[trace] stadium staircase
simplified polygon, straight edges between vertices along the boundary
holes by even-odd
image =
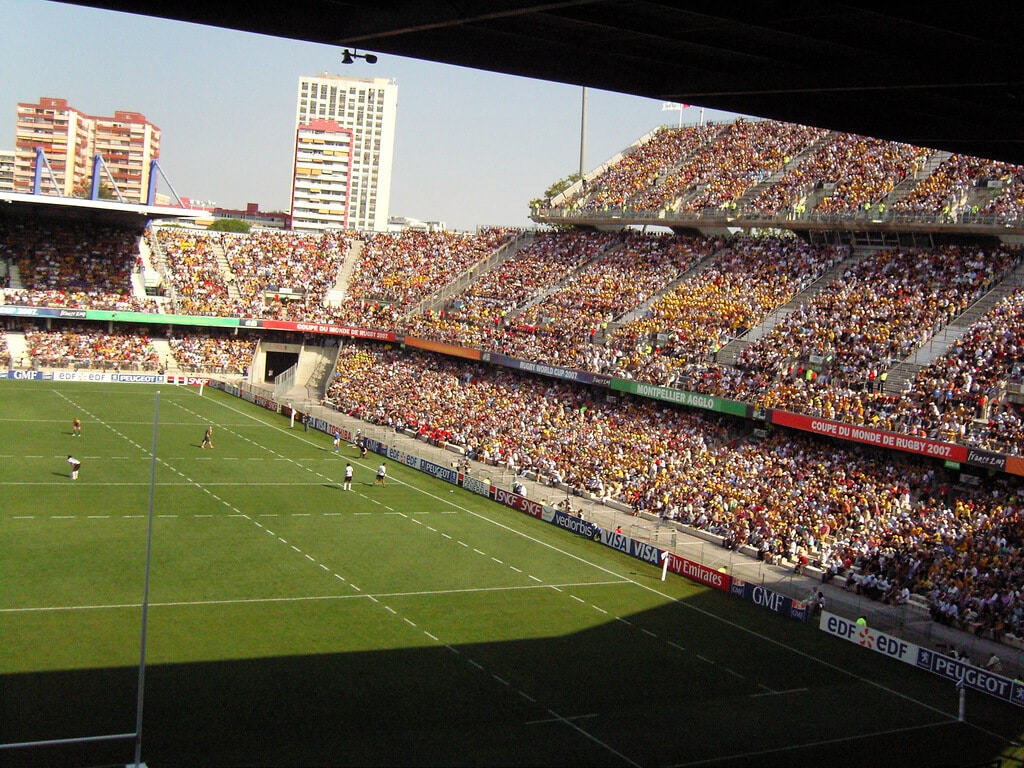
[[[984,211],[991,200],[999,195],[1003,190],[1002,186],[990,187],[986,184],[979,186],[974,186],[969,189],[964,201],[962,212],[970,211],[976,205],[979,211]]]
[[[415,306],[405,317],[410,318],[421,316],[428,311],[440,311],[448,306],[453,298],[466,291],[469,286],[494,269],[520,250],[532,244],[535,237],[533,232],[521,234],[513,240],[507,243],[484,259],[478,262],[458,275],[447,285]]]
[[[729,249],[723,248],[708,256],[699,260],[695,264],[668,283],[661,291],[650,297],[647,301],[630,311],[617,318],[615,322],[609,323],[604,334],[599,334],[594,341],[601,344],[604,336],[634,320],[640,318],[657,302],[669,294],[685,281],[693,279],[718,261],[722,254]]]
[[[705,151],[712,145],[728,133],[732,124],[723,124],[716,132],[692,152],[681,156],[671,165],[667,165],[660,168],[654,183],[649,187],[639,191],[626,200],[624,207],[630,208],[636,200],[646,194],[652,188],[657,189],[680,168]],[[669,208],[681,209],[689,199],[693,198],[704,186],[700,184],[684,187],[673,199],[665,201],[664,207]]]
[[[132,278],[133,286],[133,292],[138,296],[155,299],[162,312],[172,312],[171,308],[167,306],[168,300],[166,296],[160,294],[161,286],[165,285],[164,279],[160,272],[154,265],[155,257],[146,237],[139,237],[139,255],[142,260],[142,271],[138,275],[138,280],[141,284],[141,290],[136,284],[136,278],[134,274]],[[155,295],[149,297],[146,291],[153,289]]]
[[[6,332],[6,340],[12,366],[26,368],[29,366],[28,348],[24,332],[19,331],[10,330]]]
[[[744,192],[736,201],[738,208],[742,210],[765,190],[775,185],[788,173],[793,169],[798,167],[811,158],[827,142],[831,141],[835,137],[835,132],[830,132],[815,142],[807,146],[801,153],[794,157],[780,169]]]
[[[166,255],[158,239],[154,228],[153,236],[150,241],[149,245],[150,249],[150,259],[161,276],[167,292],[167,296],[173,309],[177,308],[177,292],[174,282],[171,278],[171,273],[167,262]]]
[[[926,160],[921,169],[900,181],[884,199],[885,207],[890,207],[908,195],[923,182],[928,179],[935,170],[950,157],[952,153],[939,150],[931,153]]]
[[[575,278],[579,274],[590,265],[604,258],[611,253],[624,248],[620,243],[596,254],[591,258],[579,265],[568,275],[563,279],[555,283],[551,283],[547,288],[524,303],[515,307],[504,316],[506,323],[522,314],[533,306],[541,303],[564,288],[564,286],[572,282]]]
[[[337,364],[340,351],[337,339],[328,339],[325,344],[312,344],[304,341],[301,349],[293,384],[282,398],[292,402],[319,403],[323,398]]]
[[[326,305],[332,307],[340,307],[348,293],[348,288],[352,275],[361,256],[364,245],[364,241],[360,239],[353,239],[350,243],[337,276],[334,286],[328,290],[324,300]]]
[[[20,277],[20,271],[16,262],[11,259],[8,263],[8,268],[10,276],[10,289],[25,289]]]
[[[177,372],[178,366],[167,338],[151,338],[150,342],[160,361],[162,366],[167,373]]]
[[[144,276],[144,273],[137,270],[133,270],[130,277],[132,289],[132,295],[139,300],[143,300],[147,299]]]
[[[786,303],[767,315],[761,322],[745,334],[730,341],[719,350],[716,360],[719,365],[735,365],[737,359],[745,348],[769,333],[777,324],[802,305],[806,305],[841,276],[844,272],[869,256],[872,249],[861,249],[850,257],[841,260],[816,280],[812,282],[803,290],[796,294]]]
[[[813,211],[823,199],[830,196],[837,185],[833,182],[819,186],[815,186],[807,192],[805,200],[803,205],[806,211]]]
[[[902,361],[889,370],[883,389],[884,392],[901,393],[920,371],[940,357],[978,321],[998,303],[1024,286],[1024,263],[1020,263],[1010,274],[950,323],[936,333],[911,356]]]
[[[219,271],[226,286],[227,292],[229,297],[236,306],[241,306],[241,297],[235,281],[235,276],[232,271],[226,256],[226,252],[221,241],[216,238],[211,238],[211,245]]]

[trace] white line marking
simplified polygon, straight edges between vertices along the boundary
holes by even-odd
[[[572,720],[591,719],[600,716],[596,714],[592,714],[568,716],[558,719],[545,719],[529,721],[525,721],[524,725],[528,725],[545,724],[555,722],[560,722],[564,720]]]
[[[750,694],[749,698],[756,698],[779,695],[782,695],[794,693],[805,692],[810,689],[806,688],[800,688],[777,691],[771,691],[764,693]]]
[[[348,595],[322,595],[320,596],[252,598],[219,599],[196,601],[178,601],[150,603],[152,607],[171,607],[217,605],[306,601],[352,599]],[[550,588],[545,586],[519,585],[519,586],[485,587],[460,589],[378,593],[373,596],[379,599],[418,597],[435,597],[441,595],[468,594],[494,592],[511,592],[544,589]],[[0,608],[0,613],[25,613],[106,610],[141,607],[139,603],[117,604],[72,605],[10,608]],[[623,583],[619,581],[589,583],[585,586],[617,586]],[[334,577],[345,583],[346,578],[335,572]],[[356,585],[350,584],[352,589],[362,592]],[[582,586],[568,584],[563,586]]]
[[[880,736],[888,736],[942,726],[947,726],[956,721],[948,719],[938,722],[872,733],[858,734],[851,736],[787,746],[778,748],[716,757],[681,764],[677,764],[672,768],[682,768],[717,763],[726,763],[738,760],[749,762],[748,758],[776,753],[820,747],[826,745],[852,741],[875,739]]]

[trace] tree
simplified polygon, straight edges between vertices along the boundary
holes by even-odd
[[[87,199],[91,196],[91,181],[86,180],[75,184],[71,197]],[[103,200],[116,200],[117,196],[112,186],[106,180],[101,180],[98,192],[98,199]]]
[[[544,198],[538,198],[530,201],[531,207],[538,207],[549,204],[552,199],[578,181],[581,177],[577,171],[551,185],[544,193]]]
[[[207,228],[208,231],[227,232],[247,234],[250,230],[250,223],[236,219],[217,219]]]

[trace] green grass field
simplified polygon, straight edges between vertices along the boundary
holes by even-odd
[[[388,487],[373,486],[377,456],[361,461],[349,445],[335,456],[328,436],[289,428],[286,420],[221,392],[160,386],[141,757],[150,767],[214,765],[569,765],[592,766],[785,765],[953,765],[1018,764],[1021,710],[969,691],[966,723],[957,723],[957,694],[947,682],[686,581],[580,538],[389,461]],[[157,387],[138,385],[2,382],[0,399],[0,741],[6,744],[134,732]],[[0,765],[122,765],[133,758],[133,738],[95,743],[0,750]],[[355,491],[341,491],[345,460],[355,465]],[[83,461],[79,480],[69,479],[68,453]],[[214,450],[199,448],[208,424],[214,425]],[[72,437],[73,418],[83,420],[83,436]]]

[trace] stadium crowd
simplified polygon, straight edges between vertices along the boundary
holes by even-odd
[[[328,291],[335,287],[349,248],[348,234],[331,232],[318,235],[262,230],[244,236],[224,234],[221,241],[229,271],[228,279],[238,292],[241,312],[244,316],[288,320],[325,321],[334,316],[326,305]]]
[[[57,330],[31,329],[25,331],[26,350],[31,365],[36,368],[90,368],[108,370],[134,370],[153,371],[162,370],[163,362],[151,341],[149,327],[123,327],[111,332],[105,332],[79,325],[70,325]]]
[[[901,182],[909,175],[915,174],[923,165],[931,151],[920,147],[845,134],[838,134],[811,158],[808,172],[829,190],[814,209],[819,212],[853,211],[880,202]]]
[[[165,260],[167,267],[166,274],[173,284],[172,293],[173,305],[177,314],[197,316],[233,316],[241,313],[241,304],[229,295],[227,276],[218,261],[218,250],[223,254],[220,233],[207,233],[183,228],[159,227],[147,230],[153,253]]]
[[[344,346],[327,399],[340,411],[372,423],[414,431],[425,438],[462,447],[470,458],[515,473],[533,472],[543,481],[559,484],[716,534],[728,548],[751,547],[765,559],[819,563],[830,579],[839,575],[871,598],[902,603],[912,593],[926,598],[934,613],[962,628],[999,639],[1010,633],[1024,635],[1024,528],[1020,527],[1024,501],[1019,479],[1006,477],[976,487],[952,485],[948,475],[928,463],[779,431],[755,440],[742,423],[643,400],[455,359],[351,342]]]
[[[258,340],[249,336],[235,336],[230,330],[219,332],[193,332],[180,335],[176,333],[169,336],[168,341],[171,352],[178,369],[186,372],[232,374],[244,375],[248,372],[254,356]]]
[[[479,262],[515,238],[516,230],[497,228],[486,228],[473,235],[462,233],[409,231],[398,234],[377,233],[367,236],[362,247],[362,252],[346,287],[347,295],[338,315],[339,321],[373,327],[393,327],[413,308],[464,273],[474,269]]]
[[[0,262],[6,262],[5,284],[2,288],[3,303],[34,307],[51,307],[119,311],[156,312],[160,309],[152,298],[136,295],[131,279],[139,256],[138,234],[122,229],[93,223],[26,223],[0,218]],[[11,279],[16,273],[18,285]]]
[[[1019,166],[953,155],[928,173],[928,160],[936,153],[931,149],[775,121],[739,119],[732,123],[658,129],[577,186],[567,198],[556,202],[559,209],[573,211],[681,211],[698,213],[726,208],[736,213],[792,217],[809,213],[838,214],[869,210],[879,215],[888,210],[931,216],[936,221],[951,221],[984,213],[1014,218],[1024,215],[1024,171]],[[540,212],[556,203],[550,199],[539,206]]]
[[[893,203],[892,210],[931,213],[939,212],[948,218],[966,206],[980,183],[1004,175],[1010,171],[1010,166],[1004,163],[953,153],[930,174],[921,179],[909,194]]]
[[[567,203],[568,207],[587,210],[638,208],[643,206],[636,199],[641,193],[658,184],[662,176],[682,159],[694,153],[712,141],[722,128],[718,125],[710,124],[704,126],[674,129],[666,127],[659,128],[648,137],[632,146],[615,162],[609,164],[594,178],[583,182],[577,195],[572,196]]]
[[[806,288],[846,255],[845,249],[812,247],[799,240],[766,237],[761,238],[712,243],[712,249],[720,251],[719,257],[704,269],[665,293],[645,312],[613,331],[607,346],[613,351],[614,361],[602,372],[659,384],[675,384],[681,368],[714,360],[722,346],[749,330],[766,316]]]
[[[552,286],[561,284],[579,269],[620,242],[622,236],[617,233],[579,232],[567,237],[560,233],[542,232],[535,235],[532,242],[519,249],[492,269],[480,275],[443,310],[416,315],[405,321],[404,329],[408,334],[466,345],[489,345],[503,349],[507,339],[503,329],[506,318],[512,313],[538,299]]]

